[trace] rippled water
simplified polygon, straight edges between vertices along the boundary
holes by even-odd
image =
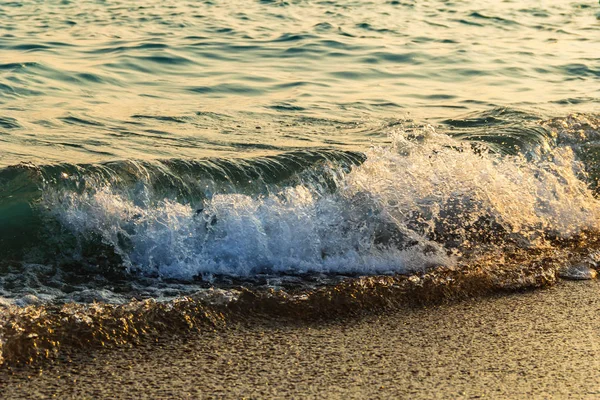
[[[0,6],[0,166],[29,160],[38,163],[96,161],[118,159],[174,158],[269,153],[312,146],[359,148],[385,137],[382,124],[407,117],[432,120],[500,106],[524,107],[551,116],[576,111],[593,111],[600,97],[600,57],[600,28],[598,5],[588,1],[504,2],[402,1],[277,1],[237,0],[225,2],[145,1],[142,5],[121,1],[80,1],[3,2]]]
[[[7,2],[0,4],[0,359],[16,361],[54,354],[62,342],[80,346],[135,340],[140,336],[221,321],[223,317],[258,309],[275,315],[318,316],[388,308],[405,301],[425,301],[552,284],[560,276],[592,276],[600,266],[600,57],[600,5],[589,2],[315,1],[146,1],[141,5],[116,1],[55,1]]]

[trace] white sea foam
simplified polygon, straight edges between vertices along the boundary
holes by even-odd
[[[311,187],[310,182],[267,195],[217,194],[206,201],[201,211],[171,200],[145,201],[130,198],[106,185],[88,193],[55,193],[46,197],[45,202],[63,224],[79,236],[97,234],[118,253],[131,269],[160,276],[187,279],[200,275],[209,278],[216,274],[247,276],[260,272],[297,273],[313,272],[374,274],[416,271],[434,265],[454,263],[450,251],[457,252],[469,239],[481,219],[493,222],[494,227],[531,244],[546,230],[566,237],[585,229],[599,229],[600,205],[578,176],[582,170],[568,147],[541,154],[534,163],[522,156],[499,156],[474,150],[471,145],[437,133],[429,127],[414,135],[399,131],[392,134],[393,146],[369,149],[367,161],[345,176],[334,194],[323,194]]]

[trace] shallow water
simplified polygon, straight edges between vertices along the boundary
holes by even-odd
[[[9,310],[1,314],[0,345],[19,355],[35,350],[22,333],[41,326],[39,344],[53,352],[61,337],[73,339],[82,320],[91,343],[104,337],[101,328],[122,315],[151,332],[157,314],[186,325],[188,312],[202,319],[217,287],[219,303],[236,304],[243,286],[252,288],[256,307],[263,303],[300,313],[397,304],[400,298],[449,297],[551,284],[571,264],[597,269],[600,258],[600,202],[597,197],[600,174],[600,57],[600,6],[586,2],[518,2],[386,1],[244,1],[216,2],[146,1],[143,6],[116,1],[4,2],[0,8],[0,306]],[[131,298],[160,300],[168,303],[131,303]],[[64,316],[75,325],[58,326]],[[99,304],[59,306],[68,302]]]

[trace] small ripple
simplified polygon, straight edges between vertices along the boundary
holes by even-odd
[[[483,14],[479,12],[474,12],[468,15],[473,18],[489,20],[496,22],[498,22],[504,25],[520,25],[518,22],[511,20],[499,17],[493,16],[488,16]]]
[[[78,73],[74,76],[81,81],[84,81],[92,83],[107,83],[106,79],[96,74],[90,73]],[[118,83],[114,80],[111,80],[110,84],[114,84]]]
[[[364,46],[352,45],[350,45],[346,43],[334,40],[320,40],[319,43],[321,45],[328,48],[332,48],[342,50],[352,51],[357,50],[364,49]]]
[[[527,121],[537,121],[541,118],[534,114],[524,111],[516,109],[504,107],[496,107],[489,110],[471,113],[458,118],[448,119],[443,121],[444,124],[457,128],[472,128],[499,125],[503,125]]]
[[[417,97],[429,100],[451,100],[457,98],[458,96],[453,94],[441,93],[442,94],[438,94],[418,95]]]
[[[153,129],[147,129],[143,131],[151,134],[164,135],[172,135],[172,133],[170,132],[165,131],[161,130]]]
[[[318,82],[299,81],[296,81],[292,82],[280,83],[272,86],[273,89],[281,90],[286,89],[305,86],[329,87],[330,85],[324,83]]]
[[[116,70],[123,71],[133,71],[150,74],[154,71],[138,62],[133,62],[130,60],[119,60],[121,61],[107,63],[103,65],[104,67]]]
[[[235,142],[228,143],[232,148],[246,149],[251,149],[272,150],[281,150],[281,147],[260,143]]]
[[[535,17],[542,18],[546,18],[550,17],[550,13],[546,10],[538,8],[532,8],[528,9],[523,9],[519,10],[519,12],[529,14]]]
[[[275,42],[294,42],[308,39],[312,39],[316,38],[316,36],[307,34],[299,34],[285,33],[276,39],[272,41]]]
[[[20,63],[16,62],[12,62],[8,63],[0,64],[0,70],[9,70],[13,71],[22,70],[27,68],[39,66],[40,65],[36,62],[24,62]]]
[[[59,118],[59,119],[69,124],[77,125],[98,126],[103,126],[105,125],[101,123],[90,119],[86,119],[73,116],[67,116],[69,117],[65,117]]]
[[[188,121],[183,117],[164,116],[154,115],[146,115],[136,114],[131,116],[132,118],[141,119],[149,119],[167,122],[183,123],[187,123]]]
[[[23,51],[27,51],[44,50],[50,49],[53,47],[44,44],[26,43],[22,44],[16,45],[9,47],[13,50]]]
[[[456,20],[452,20],[454,21],[464,25],[475,26],[480,27],[484,27],[484,25],[476,22],[463,19],[460,19]]]
[[[562,70],[569,75],[576,76],[585,76],[600,77],[600,69],[592,69],[584,64],[568,64],[561,67]]]
[[[64,142],[60,142],[55,144],[57,144],[57,145],[74,148],[78,149],[83,150],[87,153],[95,154],[105,156],[112,156],[115,154],[110,152],[98,150],[93,148],[90,148],[89,143],[88,145],[76,143]],[[101,145],[106,145],[105,143],[101,143]],[[98,144],[91,144],[94,145],[100,145]]]
[[[378,60],[381,60],[396,63],[400,63],[421,64],[421,62],[417,59],[421,57],[421,55],[413,52],[407,53],[402,53],[380,52],[374,52],[369,55],[369,58],[373,57]]]
[[[332,24],[326,22],[322,22],[315,25],[313,27],[315,30],[316,31],[320,33],[328,32],[334,29],[333,25],[330,25]]]
[[[555,104],[566,105],[586,104],[585,103],[591,104],[598,103],[600,102],[600,98],[598,98],[583,96],[585,97],[574,97],[562,99],[554,101],[551,102]]]
[[[258,95],[263,93],[265,91],[250,86],[239,84],[217,84],[219,85],[207,86],[199,86],[186,89],[191,92],[205,94],[235,94],[254,95]]]
[[[157,50],[166,49],[170,46],[162,43],[152,42],[147,42],[145,43],[139,43],[141,44],[126,46],[128,45],[122,45],[112,46],[97,48],[86,51],[86,53],[91,54],[103,54],[118,53],[129,52],[133,50]]]
[[[371,25],[371,24],[364,22],[362,23],[356,24],[357,28],[372,32],[383,33],[396,33],[396,31],[394,30],[389,29],[385,28],[376,28]]]
[[[0,97],[17,97],[38,96],[42,96],[44,93],[40,91],[26,88],[24,87],[12,86],[4,83],[0,83]]]
[[[290,4],[290,3],[284,0],[260,0],[258,1],[262,4],[278,6],[282,7],[289,6]]]
[[[15,118],[9,117],[1,117],[0,115],[0,126],[1,128],[10,129],[16,129],[21,127],[21,126],[17,121]]]
[[[290,56],[301,56],[305,58],[311,55],[317,56],[326,53],[326,50],[319,46],[314,44],[308,44],[300,46],[292,47],[285,50],[283,56],[289,55]],[[281,57],[281,55],[277,55],[277,58]]]
[[[180,56],[167,54],[163,55],[143,56],[132,57],[141,61],[147,61],[159,64],[175,65],[179,65],[194,64],[195,62],[187,58]]]
[[[289,103],[281,103],[265,107],[276,111],[285,112],[293,112],[302,111],[306,110],[306,108]]]

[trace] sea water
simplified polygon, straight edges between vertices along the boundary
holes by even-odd
[[[179,302],[182,296],[224,290],[226,302],[234,301],[241,287],[304,291],[370,276],[415,276],[437,270],[465,271],[485,263],[489,280],[514,289],[527,284],[526,273],[499,273],[516,268],[534,271],[542,257],[546,264],[595,263],[600,219],[597,182],[600,175],[600,5],[591,1],[381,1],[244,0],[191,2],[166,0],[137,3],[122,1],[5,1],[0,8],[0,307],[78,303],[125,304],[132,298]]]

